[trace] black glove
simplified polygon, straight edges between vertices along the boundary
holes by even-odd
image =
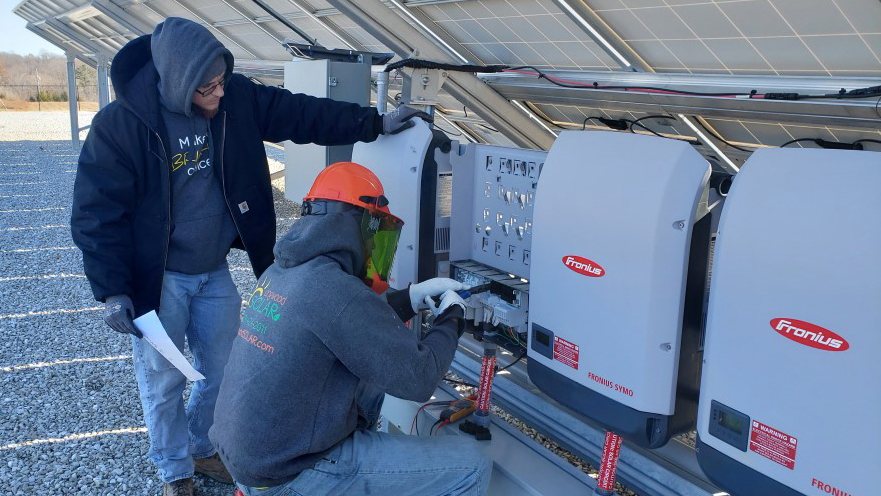
[[[418,117],[428,122],[432,122],[432,117],[427,113],[412,108],[406,105],[400,105],[397,109],[382,116],[382,134],[392,135],[397,134],[415,125],[414,117]]]
[[[126,333],[131,334],[142,339],[142,334],[135,326],[132,320],[134,312],[132,301],[127,295],[119,295],[106,298],[105,302],[104,321],[114,330],[120,333]]]

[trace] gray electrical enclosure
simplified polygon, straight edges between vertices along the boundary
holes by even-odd
[[[356,103],[363,106],[369,105],[370,89],[370,63],[355,63],[305,59],[284,63],[284,87],[294,93],[301,93],[317,97],[323,97],[341,101]],[[334,146],[325,147],[313,144],[298,145],[286,140],[285,145],[285,197],[298,203],[305,196],[319,172],[325,167],[336,162],[352,160],[352,145]]]

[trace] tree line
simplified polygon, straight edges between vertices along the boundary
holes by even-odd
[[[31,101],[68,101],[68,93],[66,60],[64,56],[42,53],[38,55],[21,55],[0,51],[0,99]],[[97,101],[97,73],[93,68],[77,60],[75,66],[78,100],[83,101]]]

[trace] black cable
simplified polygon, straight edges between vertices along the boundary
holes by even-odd
[[[443,422],[443,420],[439,419],[430,427],[429,432],[429,436],[434,435],[432,432],[434,428],[438,426],[439,424]]]
[[[488,66],[467,64],[457,64],[441,63],[427,60],[407,58],[385,66],[384,72],[389,72],[404,67],[431,69],[437,69],[458,72],[481,73],[495,73],[504,71],[509,66],[503,65],[492,65]]]
[[[525,348],[512,362],[501,368],[496,371],[496,374],[505,370],[509,368],[518,362],[525,356],[527,352]]]
[[[665,115],[648,115],[650,116],[645,116],[630,122],[629,131],[634,134],[633,127],[635,125],[651,133],[656,136],[667,139],[674,139],[688,143],[692,145],[699,145],[701,144],[699,140],[692,140],[680,138],[674,138],[662,135],[642,124],[640,121],[653,118],[671,119],[676,120],[675,116]]]
[[[456,380],[454,379],[444,378],[443,381],[453,384],[456,384],[469,387],[475,388],[479,387],[475,384],[470,383],[463,381]]]
[[[419,409],[414,417],[413,426],[415,427],[415,431],[417,436],[419,435],[418,430],[418,416],[426,407],[433,406],[448,405],[451,403],[447,401],[436,401],[434,402],[430,402],[423,405]]]
[[[446,130],[448,129],[440,129],[444,132],[453,136],[463,136],[463,133],[461,132],[453,133],[449,131]],[[435,124],[439,129],[440,127],[436,122]],[[455,126],[451,126],[455,129],[457,128]]]
[[[799,138],[787,142],[780,146],[780,148],[786,147],[787,145],[798,142],[810,141],[820,148],[829,149],[861,150],[863,150],[863,146],[859,143],[866,142],[881,143],[881,141],[873,139],[862,139],[854,141],[850,143],[825,140],[821,138]]]
[[[602,116],[589,116],[584,119],[582,129],[583,131],[586,130],[586,124],[588,120],[598,119]]]
[[[881,111],[879,111],[879,105],[881,105],[881,98],[880,96],[878,100],[876,103],[875,107],[875,111],[879,118],[881,118]]]
[[[543,115],[543,112],[539,111],[535,106],[528,102],[524,101],[525,106],[536,116],[548,124],[553,126],[559,129],[565,130],[566,128],[557,124],[548,118]]]
[[[716,133],[706,126],[704,124],[701,119],[697,118],[693,120],[695,120],[702,129],[720,141],[728,146],[741,151],[747,152],[751,152],[754,150],[750,150],[740,147],[729,142]]]
[[[797,138],[799,139],[794,139],[786,142],[778,147],[783,148],[791,144],[801,142],[808,141],[815,142],[815,138]]]
[[[642,117],[630,122],[629,131],[633,134],[633,126],[636,125],[657,136],[662,138],[666,137],[658,133],[642,124],[641,125],[641,121],[652,118],[657,118],[677,120],[674,116],[662,115],[650,115]]]

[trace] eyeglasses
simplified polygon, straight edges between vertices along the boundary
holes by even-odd
[[[225,88],[227,82],[224,77],[223,79],[204,90],[196,89],[195,91],[204,97],[214,93],[218,87]]]

